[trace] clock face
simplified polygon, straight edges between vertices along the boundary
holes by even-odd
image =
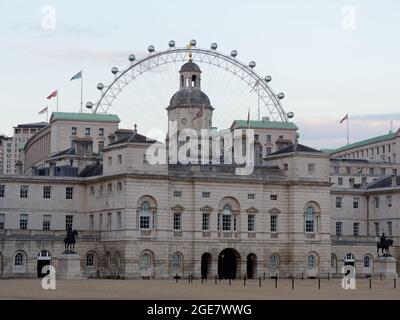
[[[181,122],[184,126],[187,122],[187,119],[185,118],[184,117],[181,121]]]

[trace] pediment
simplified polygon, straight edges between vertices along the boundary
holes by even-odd
[[[207,205],[205,207],[204,205],[201,209],[200,207],[200,211],[205,212],[212,212],[214,209],[211,207]]]
[[[174,205],[176,206],[171,207],[171,210],[177,212],[181,212],[185,210],[186,209],[182,206],[178,204],[179,205]]]
[[[269,213],[273,213],[278,214],[276,213],[281,213],[281,209],[280,211],[279,209],[274,207],[275,208],[273,208],[268,211]]]
[[[257,213],[259,210],[256,208],[252,206],[252,207],[247,208],[245,211],[248,213]]]

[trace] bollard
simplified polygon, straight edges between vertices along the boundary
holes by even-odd
[[[276,275],[275,280],[275,287],[276,289],[278,285],[277,280],[278,279]]]
[[[261,277],[259,277],[259,287],[261,287]]]
[[[382,281],[382,274],[380,274],[380,281]]]
[[[320,278],[318,278],[318,289],[320,289]]]
[[[215,275],[215,284],[217,284],[217,275]]]
[[[396,278],[394,278],[394,289],[396,289]]]
[[[231,286],[231,278],[229,278],[229,286]]]
[[[301,279],[304,280],[304,273],[302,271],[302,274]]]
[[[372,282],[370,277],[369,282],[369,289],[373,288],[372,287]]]
[[[246,286],[246,277],[244,277],[244,286]]]
[[[294,290],[294,277],[292,277],[292,290]]]
[[[191,275],[189,273],[188,278],[188,283],[192,282],[191,281],[190,277],[191,279]]]

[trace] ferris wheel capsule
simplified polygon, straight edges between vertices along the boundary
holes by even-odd
[[[99,90],[103,90],[104,86],[104,84],[102,83],[98,83],[97,86],[98,91]]]
[[[251,61],[249,64],[250,69],[251,68],[254,68],[256,65],[255,61]]]
[[[272,77],[268,75],[268,77],[267,75],[264,79],[267,83],[270,82],[271,82],[272,78]]]
[[[89,102],[86,103],[86,108],[91,109],[92,109],[93,105],[93,103],[89,101]]]
[[[210,47],[211,47],[212,50],[216,50],[217,48],[217,43],[212,43]]]
[[[230,54],[232,57],[236,57],[238,53],[236,50],[232,50]]]
[[[170,40],[168,43],[169,47],[171,48],[175,47],[175,41],[174,40]]]
[[[148,48],[148,52],[151,53],[155,51],[155,47],[153,45],[149,45]]]
[[[190,41],[190,45],[192,46],[196,46],[197,43],[195,39],[193,39]]]
[[[114,75],[118,73],[118,68],[117,67],[113,67],[111,70],[111,71]]]
[[[282,93],[280,93],[277,95],[278,99],[283,99],[285,97],[284,93],[280,92]]]
[[[287,115],[288,118],[290,119],[294,117],[294,113],[292,112],[288,112]]]
[[[135,60],[136,58],[134,54],[130,54],[132,55],[128,55],[130,56],[128,58],[130,62],[136,61]]]

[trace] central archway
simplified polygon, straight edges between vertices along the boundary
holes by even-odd
[[[234,249],[230,248],[226,248],[219,254],[218,261],[218,274],[219,278],[224,279],[235,279],[237,274],[237,269],[239,265],[240,261],[240,256],[238,252]]]

